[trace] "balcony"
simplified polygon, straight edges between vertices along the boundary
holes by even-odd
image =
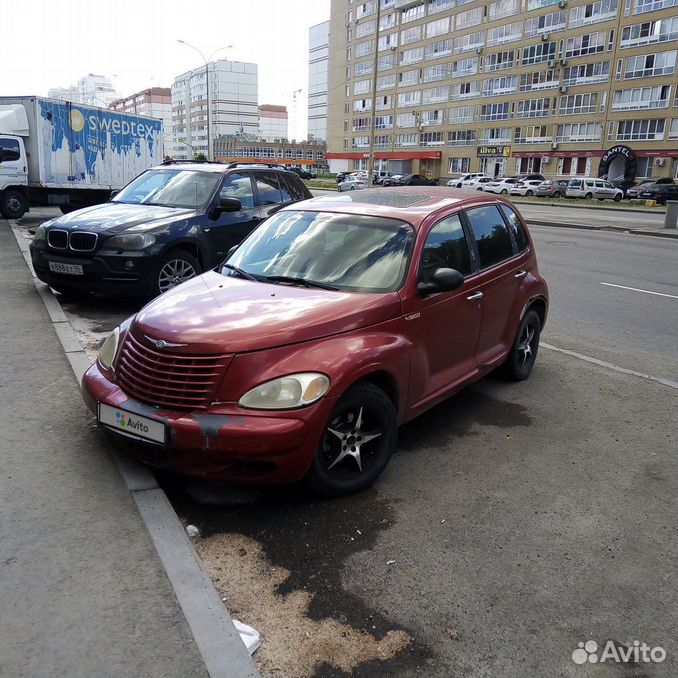
[[[669,104],[669,99],[661,99],[654,101],[638,101],[613,103],[611,110],[614,111],[637,110],[657,109],[662,108],[668,108]]]
[[[424,4],[424,0],[395,0],[394,6],[396,10],[406,10],[416,6]]]
[[[540,137],[531,136],[529,137],[523,137],[515,138],[514,141],[515,144],[550,144],[554,138],[551,136],[546,136]]]

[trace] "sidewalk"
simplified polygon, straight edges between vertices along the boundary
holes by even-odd
[[[172,678],[207,677],[207,671],[177,599],[137,508],[81,400],[78,387],[7,222],[0,221],[0,332],[2,343],[0,367],[0,595],[2,602],[2,632],[0,636],[0,676],[23,677]]]

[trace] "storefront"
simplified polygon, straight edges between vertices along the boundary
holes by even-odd
[[[489,176],[495,177],[504,176],[509,170],[508,165],[511,154],[511,146],[497,145],[482,145],[477,147],[477,156],[480,160],[480,171]]]
[[[379,171],[386,171],[393,174],[414,173],[424,174],[430,178],[437,178],[441,176],[441,151],[375,151],[374,170]],[[345,152],[343,153],[327,153],[325,157],[330,161],[330,168],[335,163],[341,161],[348,162],[350,170],[367,169],[369,161],[369,152]]]

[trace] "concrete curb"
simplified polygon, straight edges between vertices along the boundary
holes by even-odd
[[[259,673],[233,625],[231,617],[199,560],[178,517],[151,470],[115,449],[112,445],[107,445],[107,451],[111,456],[135,502],[143,522],[150,536],[189,626],[210,678],[261,678]],[[28,244],[16,224],[9,220],[10,226],[74,374],[79,384],[84,373],[91,364],[65,314],[50,288],[37,279],[31,261]]]
[[[532,219],[526,218],[528,225],[533,226],[559,227],[586,230],[624,233],[628,234],[650,236],[668,238],[678,238],[678,230],[674,231],[670,231],[650,230],[629,228],[622,226],[614,226],[610,225],[602,226],[596,226],[558,222],[552,222],[536,219]]]

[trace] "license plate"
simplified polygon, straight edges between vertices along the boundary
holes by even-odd
[[[166,444],[166,425],[153,419],[135,414],[125,410],[102,403],[98,403],[98,414],[97,419],[99,423],[118,433],[141,440],[161,444]]]
[[[58,262],[49,262],[49,267],[50,271],[57,273],[72,275],[83,275],[83,269],[82,265],[72,264],[66,264]]]

